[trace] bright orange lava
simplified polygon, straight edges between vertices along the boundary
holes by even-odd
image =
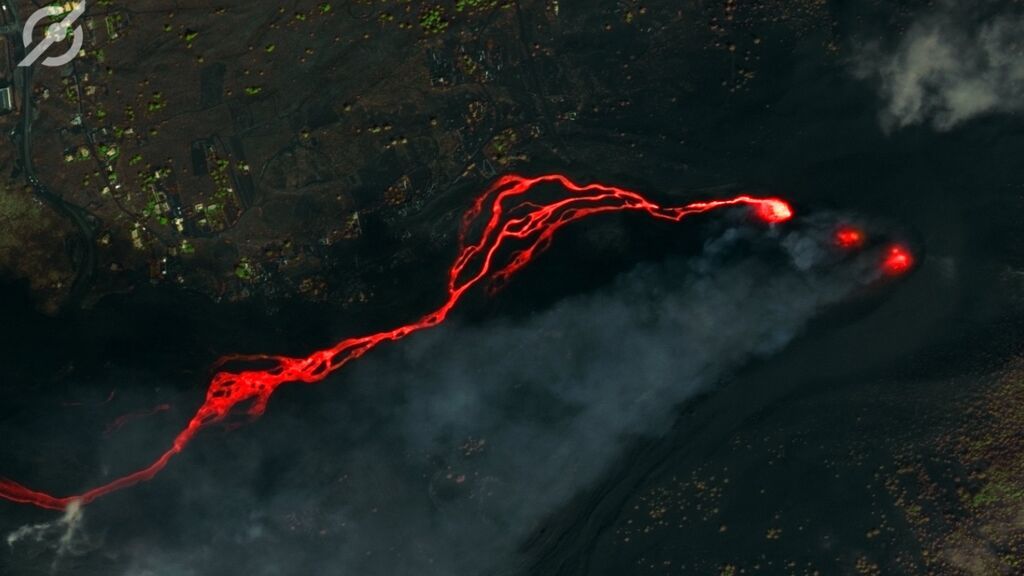
[[[793,213],[791,208],[788,203],[779,199],[770,198],[764,200],[756,206],[755,212],[759,218],[768,223],[776,223],[788,220],[792,217]]]
[[[459,234],[459,250],[448,274],[446,299],[438,308],[413,322],[390,330],[343,340],[332,347],[314,352],[304,358],[268,355],[227,357],[218,361],[217,367],[234,360],[259,360],[271,363],[270,368],[216,372],[208,388],[205,400],[185,427],[174,439],[170,447],[148,466],[77,495],[60,497],[28,488],[12,481],[0,479],[0,498],[48,509],[63,510],[75,501],[84,505],[111,493],[152,479],[206,427],[240,413],[255,419],[263,414],[272,395],[282,384],[296,382],[315,383],[384,342],[397,341],[415,332],[441,324],[466,292],[478,284],[501,285],[549,246],[555,233],[570,223],[596,214],[624,211],[642,212],[656,219],[678,222],[687,216],[723,207],[744,205],[752,207],[759,218],[769,223],[782,222],[792,217],[792,210],[782,199],[741,196],[722,200],[690,203],[679,207],[663,207],[630,190],[596,184],[579,186],[560,174],[531,178],[510,175],[503,177],[478,198],[464,216]],[[558,184],[565,196],[555,199],[529,198],[524,196],[540,184]]]
[[[851,227],[842,227],[835,232],[835,243],[840,247],[846,249],[860,247],[865,242],[865,235],[861,230]]]
[[[912,255],[908,249],[901,245],[897,244],[890,247],[886,253],[882,265],[883,270],[889,275],[900,275],[906,272],[913,266],[914,260]]]

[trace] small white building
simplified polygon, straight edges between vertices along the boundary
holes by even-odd
[[[0,115],[10,113],[15,110],[15,105],[13,89],[10,84],[4,83],[0,85]]]

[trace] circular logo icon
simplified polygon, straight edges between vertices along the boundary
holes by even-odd
[[[32,46],[34,42],[33,35],[36,26],[45,18],[58,16],[64,14],[63,19],[48,26],[42,40],[32,48],[18,66],[24,67],[33,65],[53,45],[66,39],[70,31],[73,37],[72,44],[63,55],[46,57],[41,61],[42,65],[49,67],[57,67],[65,65],[73,60],[82,48],[84,40],[84,32],[80,26],[72,28],[85,10],[85,1],[80,1],[73,4],[73,9],[65,14],[59,6],[42,8],[34,12],[26,21],[23,31],[23,39],[26,49]]]

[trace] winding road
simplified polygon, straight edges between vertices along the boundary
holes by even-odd
[[[33,67],[19,67],[14,64],[24,57],[25,48],[21,41],[21,21],[14,3],[9,0],[0,0],[0,9],[5,20],[3,28],[8,35],[13,48],[9,65],[11,69],[15,88],[21,91],[21,120],[11,135],[12,143],[19,148],[21,165],[26,181],[31,187],[35,196],[73,223],[78,231],[81,253],[71,255],[77,270],[65,307],[73,307],[79,303],[91,284],[96,269],[95,226],[97,219],[88,210],[64,200],[62,196],[41,182],[35,172],[31,151],[31,140],[33,116],[32,95],[34,72]]]

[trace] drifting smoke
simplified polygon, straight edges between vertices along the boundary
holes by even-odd
[[[55,521],[22,526],[7,535],[6,540],[8,547],[12,549],[20,545],[32,545],[37,550],[41,547],[51,550],[54,558],[51,567],[53,571],[58,570],[60,561],[66,557],[80,555],[94,549],[97,545],[86,534],[84,530],[84,509],[79,502],[74,502],[64,510],[61,517]]]
[[[521,546],[544,525],[545,519],[597,482],[637,438],[664,433],[675,418],[678,404],[722,380],[750,359],[778,352],[816,312],[879,276],[878,252],[843,259],[833,244],[834,222],[817,222],[798,232],[765,231],[757,227],[732,229],[707,244],[701,258],[642,265],[602,290],[568,299],[530,317],[471,326],[450,324],[381,349],[345,372],[344,397],[288,415],[286,405],[278,405],[254,431],[227,453],[217,446],[216,458],[204,458],[202,445],[185,455],[151,490],[168,493],[157,507],[130,493],[118,496],[129,502],[97,503],[97,511],[137,503],[139,516],[150,511],[167,533],[125,537],[125,576],[308,574],[425,575],[525,573],[529,567]]]
[[[918,19],[894,48],[884,48],[877,44],[870,44],[863,49],[858,61],[857,75],[876,81],[884,107],[881,114],[882,127],[887,131],[921,123],[930,123],[936,130],[945,131],[965,121],[987,114],[1019,112],[1024,107],[1024,19],[1019,16],[993,15],[978,17],[979,5],[959,6],[948,4],[938,12]]]

